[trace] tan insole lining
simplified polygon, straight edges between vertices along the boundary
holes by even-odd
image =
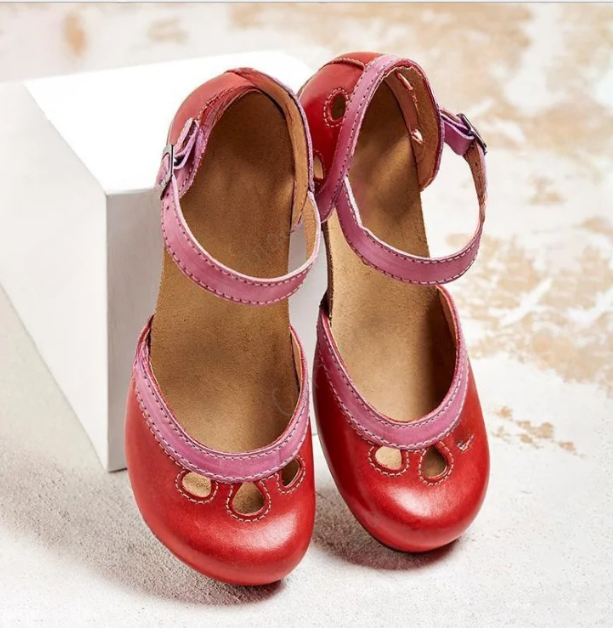
[[[349,372],[361,394],[380,412],[398,421],[411,421],[423,416],[437,407],[449,389],[455,363],[455,346],[437,288],[406,284],[387,276],[363,263],[347,244],[335,213],[327,224],[328,252],[334,275],[332,296],[332,331]],[[350,173],[350,182],[364,224],[385,242],[403,251],[429,257],[424,225],[416,165],[408,130],[400,108],[390,88],[384,83],[377,90],[364,119]],[[444,469],[444,459],[433,449],[426,457],[426,474],[435,476]],[[378,459],[383,462],[388,452],[390,468],[397,464],[397,451],[379,452]]]
[[[227,452],[242,452],[266,446],[275,440],[285,429],[296,405],[299,389],[289,328],[288,301],[265,307],[245,305],[222,299],[202,289],[184,275],[165,251],[159,296],[153,324],[151,346],[152,368],[167,402],[178,421],[193,438],[210,447]],[[258,277],[275,277],[288,273],[290,230],[293,200],[294,170],[291,141],[285,118],[273,101],[263,94],[251,92],[232,104],[213,129],[202,163],[193,185],[181,200],[184,216],[194,236],[211,255],[233,269]],[[245,485],[240,498],[250,503],[236,505],[242,512],[250,512],[262,503],[260,491],[254,485]]]

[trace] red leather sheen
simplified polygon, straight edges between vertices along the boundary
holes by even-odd
[[[143,416],[131,382],[128,399],[126,421],[126,453],[130,478],[137,504],[144,519],[156,536],[174,555],[194,569],[209,576],[232,584],[249,585],[267,584],[283,578],[295,568],[307,550],[313,530],[315,506],[311,435],[309,431],[300,450],[301,468],[290,487],[284,487],[278,473],[260,482],[260,487],[267,496],[263,511],[266,515],[245,516],[234,512],[231,507],[231,499],[238,485],[215,483],[210,496],[200,499],[184,491],[180,480],[186,470],[166,454],[153,436]]]
[[[377,446],[364,439],[353,429],[338,405],[320,361],[316,358],[313,377],[315,408],[319,435],[327,462],[340,493],[353,513],[366,530],[385,545],[397,550],[417,552],[430,550],[447,544],[459,537],[475,518],[485,497],[489,473],[489,455],[487,439],[480,404],[473,377],[471,372],[466,401],[457,427],[436,446],[447,461],[448,469],[442,477],[435,480],[421,475],[420,462],[426,451],[403,451],[403,467],[397,471],[392,471],[379,465],[374,455]]]
[[[402,449],[402,467],[394,471],[380,465],[374,455],[378,447],[355,429],[340,405],[324,366],[321,337],[317,345],[313,375],[313,392],[319,435],[327,462],[340,493],[357,519],[368,532],[385,545],[398,550],[420,552],[443,546],[458,538],[475,518],[485,497],[489,475],[489,451],[486,431],[478,395],[470,365],[467,392],[457,423],[434,447],[446,458],[447,468],[439,477],[429,478],[422,473],[421,464],[427,450]],[[349,99],[366,64],[379,55],[373,53],[352,53],[333,60],[317,72],[301,90],[301,100],[309,121],[314,153],[322,162],[324,180],[335,159],[344,158],[335,154],[341,121],[333,120],[329,114],[331,101],[340,91]],[[419,174],[427,185],[437,172]],[[322,223],[328,217],[321,205]],[[328,316],[324,305],[319,316]]]
[[[304,556],[311,538],[314,524],[315,501],[311,431],[308,422],[308,378],[304,359],[302,363],[302,385],[307,391],[290,421],[288,429],[300,436],[296,459],[300,468],[288,486],[283,485],[280,467],[272,465],[273,472],[255,482],[264,497],[264,508],[250,516],[234,511],[232,499],[243,482],[250,482],[248,469],[239,481],[211,479],[211,493],[202,499],[185,490],[181,480],[189,471],[180,451],[169,442],[165,450],[160,441],[163,435],[151,416],[145,417],[138,395],[138,351],[127,403],[125,435],[127,465],[134,496],[143,518],[154,534],[174,555],[197,571],[224,582],[240,585],[260,585],[275,582],[289,574]],[[259,88],[238,73],[228,72],[206,83],[194,91],[179,108],[169,131],[169,142],[176,145],[182,135],[215,123],[208,114],[215,103],[215,116],[239,94]],[[303,125],[307,140],[304,148],[309,154],[305,163],[305,194],[312,195],[312,166],[305,120],[295,97],[269,77],[263,75],[253,78],[283,94],[287,102],[294,102],[290,123]],[[196,160],[189,177],[178,168],[162,192],[162,206],[172,193],[176,204],[179,197],[177,180],[180,176],[181,195],[189,188],[199,164]],[[224,473],[229,479],[238,470],[231,463],[232,454],[216,452],[225,465]],[[156,421],[166,421],[181,439],[181,431],[170,410],[157,417]],[[244,453],[244,458],[255,460],[268,448]],[[316,243],[319,239],[319,220],[314,223]],[[307,421],[297,420],[302,414],[306,403]],[[163,162],[161,171],[169,171],[168,164]],[[240,70],[250,77],[256,71]],[[276,442],[267,447],[277,450]]]

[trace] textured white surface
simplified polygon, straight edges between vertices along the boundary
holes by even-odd
[[[479,519],[462,539],[450,547],[423,557],[404,555],[382,547],[358,526],[337,494],[318,446],[316,451],[318,510],[314,539],[305,559],[285,582],[257,590],[226,586],[199,576],[172,557],[149,533],[133,502],[126,473],[105,474],[70,408],[59,392],[6,299],[0,291],[0,441],[4,450],[0,459],[0,626],[33,626],[232,626],[244,621],[250,626],[410,625],[467,626],[610,626],[613,497],[608,472],[612,433],[605,421],[593,421],[606,402],[596,389],[587,397],[578,386],[568,386],[563,394],[558,382],[535,370],[527,371],[504,360],[481,361],[475,366],[487,411],[495,398],[516,398],[518,409],[533,414],[555,414],[572,424],[580,419],[584,427],[577,430],[579,456],[552,447],[521,449],[500,439],[492,439],[493,468],[489,494]],[[536,406],[527,401],[526,391],[541,388],[542,395]]]
[[[169,124],[181,103],[195,87],[229,69],[250,66],[267,73],[297,91],[313,72],[304,62],[282,52],[262,51],[151,64],[13,83],[0,84],[0,171],[11,185],[0,186],[0,281],[51,372],[87,431],[104,466],[110,470],[125,468],[123,433],[125,402],[137,337],[154,308],[159,282],[162,244],[159,226],[159,194],[153,189]],[[295,325],[310,356],[314,347],[316,305],[326,287],[321,259],[318,269],[319,284],[310,277],[311,294],[292,297]],[[300,266],[305,256],[293,248],[295,266]],[[27,232],[29,238],[15,237]]]
[[[543,627],[611,626],[613,613],[613,428],[613,152],[613,5],[540,4],[458,5],[442,4],[266,5],[72,5],[0,7],[0,78],[19,78],[260,48],[305,48],[301,58],[314,67],[334,55],[364,48],[411,56],[425,68],[443,105],[471,114],[489,142],[490,203],[483,248],[478,262],[455,289],[484,407],[492,451],[492,479],[485,505],[473,528],[453,547],[425,557],[404,556],[383,548],[358,527],[337,495],[317,449],[318,516],[313,542],[302,565],[282,584],[260,590],[236,589],[202,579],[167,554],[140,521],[124,472],[108,476],[100,469],[91,447],[4,297],[0,292],[0,583],[0,627],[169,626],[314,626]],[[461,162],[445,158],[441,180],[426,193],[426,211],[434,254],[457,247],[473,225],[475,205]]]

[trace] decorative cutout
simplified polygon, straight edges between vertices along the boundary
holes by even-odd
[[[424,453],[421,463],[421,467],[422,475],[427,479],[438,479],[444,475],[449,467],[446,459],[435,446],[430,446]]]
[[[409,467],[409,457],[408,452],[394,448],[383,446],[379,447],[374,445],[369,449],[368,458],[370,464],[374,470],[384,475],[391,477],[399,476],[405,473]]]
[[[188,472],[182,477],[181,482],[183,489],[189,494],[199,498],[206,498],[212,493],[212,484],[210,479],[198,474],[194,472]]]
[[[284,487],[289,488],[295,483],[302,468],[300,461],[296,458],[283,468],[280,473],[281,481]]]
[[[258,513],[264,508],[265,502],[265,498],[257,484],[251,483],[243,483],[235,493],[232,499],[232,509],[236,512],[243,515],[254,515]]]
[[[330,105],[330,116],[333,121],[340,120],[344,116],[346,109],[346,98],[343,92],[338,92],[334,97]]]
[[[402,452],[398,449],[383,446],[376,449],[375,456],[376,462],[383,467],[393,471],[397,471],[401,469],[403,465],[403,459]]]

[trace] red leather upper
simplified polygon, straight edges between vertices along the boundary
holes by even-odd
[[[351,425],[337,401],[321,361],[320,350],[318,346],[313,373],[314,397],[318,429],[325,456],[340,493],[359,522],[376,538],[389,547],[404,551],[425,551],[442,546],[458,538],[477,515],[486,493],[489,474],[489,450],[480,404],[472,373],[469,377],[469,388],[459,422],[453,431],[435,445],[447,462],[447,469],[440,478],[427,478],[422,472],[421,463],[426,450],[402,451],[403,466],[395,472],[380,465],[374,455],[378,446],[362,437]]]
[[[285,299],[301,285],[317,254],[321,226],[313,198],[311,151],[305,117],[295,95],[273,79],[248,68],[225,73],[197,88],[178,109],[169,133],[170,147],[165,151],[159,175],[162,201],[162,234],[171,259],[193,283],[221,298],[254,306],[265,306]],[[191,436],[176,419],[157,381],[149,359],[149,323],[139,341],[128,398],[125,436],[127,465],[134,495],[142,516],[158,539],[176,556],[201,573],[229,583],[244,585],[268,584],[287,576],[303,557],[311,538],[314,522],[315,502],[312,447],[309,419],[308,369],[298,340],[288,327],[287,343],[293,336],[298,363],[296,375],[300,382],[299,399],[283,433],[274,442],[255,450],[232,452],[214,450]],[[309,258],[301,268],[277,279],[250,277],[223,265],[208,254],[191,233],[180,208],[180,201],[195,179],[212,129],[231,102],[249,90],[265,92],[284,112],[294,151],[294,222],[303,216]],[[242,514],[233,507],[233,499],[243,483],[255,483],[263,498],[263,507],[251,515]],[[205,498],[188,491],[183,480],[189,472],[210,481],[211,490]],[[289,485],[282,482],[283,469],[295,460],[300,467]]]
[[[265,498],[262,511],[253,515],[243,515],[232,510],[232,497],[241,484],[212,483],[212,492],[202,500],[183,489],[181,481],[187,470],[167,455],[149,429],[131,382],[128,399],[126,421],[126,453],[128,469],[135,498],[144,519],[161,542],[181,560],[200,572],[228,583],[256,585],[274,582],[289,574],[301,560],[309,545],[314,523],[315,501],[311,435],[309,431],[298,454],[301,467],[292,483],[286,488],[281,481],[280,472],[257,483]]]
[[[330,377],[333,366],[343,360],[320,332],[316,351],[313,380],[318,431],[329,467],[341,494],[360,523],[376,538],[392,548],[407,551],[426,551],[446,544],[459,537],[477,515],[486,493],[489,475],[489,452],[486,431],[474,378],[467,357],[463,358],[468,377],[462,402],[450,409],[454,415],[447,428],[420,448],[397,442],[395,447],[401,451],[402,465],[398,470],[383,467],[374,454],[396,430],[399,434],[401,428],[375,411],[362,399],[356,403],[343,403],[348,394],[361,396],[350,384],[342,391],[339,377]],[[462,274],[470,267],[478,246],[485,208],[484,143],[462,117],[451,116],[430,102],[424,109],[437,112],[448,143],[455,152],[464,156],[472,170],[480,206],[480,223],[466,251],[442,260],[416,260],[425,267],[419,274],[399,268],[397,277],[389,259],[380,255],[382,242],[368,242],[363,250],[358,250],[359,220],[349,225],[350,213],[357,214],[346,178],[338,196],[326,190],[327,176],[349,169],[352,155],[343,153],[339,146],[349,146],[345,133],[359,133],[359,118],[349,115],[368,103],[362,75],[370,70],[372,86],[378,77],[371,62],[379,56],[373,53],[351,53],[337,58],[321,68],[302,90],[301,99],[309,121],[314,153],[321,162],[323,174],[315,184],[323,220],[336,208],[345,238],[364,262],[397,279],[419,284],[440,283],[454,279],[459,274],[434,272],[434,265],[441,261],[449,268],[458,261]],[[422,190],[436,176],[440,155],[440,137],[430,124],[422,152],[415,150],[419,180]],[[446,460],[446,469],[437,477],[426,477],[422,464],[428,448],[431,443]],[[330,105],[339,92],[343,94],[347,102],[345,118],[333,119]],[[414,94],[417,112],[420,108],[420,99],[433,97],[425,78]],[[320,310],[320,326],[328,319],[326,304]],[[381,72],[396,67],[391,57]],[[457,350],[460,355],[463,341],[458,333]],[[408,67],[419,68],[407,60],[399,60]],[[399,259],[404,253],[392,250],[394,258]],[[413,113],[404,117],[410,130],[410,117]],[[433,273],[432,281],[426,275],[431,269]],[[374,420],[363,420],[368,413]],[[377,420],[385,426],[377,428]]]

